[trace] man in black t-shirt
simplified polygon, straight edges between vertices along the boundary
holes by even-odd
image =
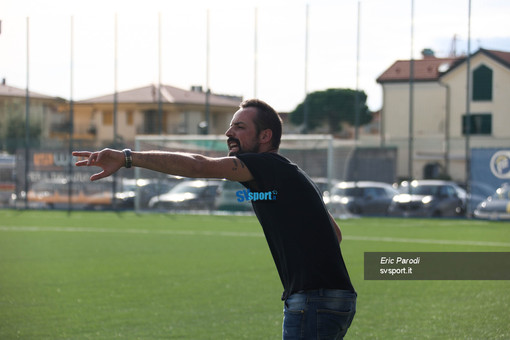
[[[354,291],[350,281],[340,252],[339,241],[335,232],[335,228],[322,200],[321,193],[306,174],[294,164],[277,153],[248,153],[236,156],[248,167],[254,178],[253,182],[242,183],[253,193],[259,193],[252,202],[254,210],[262,226],[281,278],[285,290],[282,297],[284,300],[292,294],[299,291],[323,288],[341,289]],[[270,196],[263,193],[270,193]]]
[[[104,170],[91,176],[91,181],[109,176],[122,167],[136,166],[180,176],[199,178],[223,178],[242,183],[249,191],[255,213],[262,226],[284,289],[282,297],[284,305],[283,339],[342,339],[352,321],[356,308],[356,293],[352,285],[340,250],[341,232],[324,205],[320,191],[306,174],[295,164],[278,154],[282,131],[281,121],[277,113],[263,101],[252,99],[241,103],[240,108],[234,115],[226,134],[229,153],[228,157],[213,158],[195,154],[152,151],[140,151],[104,149],[98,152],[73,152],[74,156],[88,158],[77,162],[76,166],[99,166]]]

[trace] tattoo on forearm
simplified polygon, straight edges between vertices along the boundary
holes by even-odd
[[[237,171],[238,167],[237,159],[233,159],[234,167],[232,169],[233,171]],[[240,160],[239,161],[239,165],[240,163],[241,168],[245,168],[245,167],[244,163]]]

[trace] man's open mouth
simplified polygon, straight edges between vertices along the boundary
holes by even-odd
[[[227,141],[228,147],[230,151],[239,151],[240,147],[240,144],[238,140],[232,138]]]

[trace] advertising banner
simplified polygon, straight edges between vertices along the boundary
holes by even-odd
[[[474,211],[475,217],[498,219],[505,219],[510,217],[510,148],[477,148],[471,150],[470,183],[471,194],[470,199],[470,211]]]

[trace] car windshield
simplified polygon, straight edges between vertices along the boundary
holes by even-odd
[[[358,187],[342,188],[337,187],[332,190],[332,195],[343,196],[361,196],[361,191],[362,189]]]
[[[417,186],[412,186],[408,188],[409,192],[410,193],[416,195],[430,195],[435,196],[439,195],[441,187],[442,186],[432,185],[421,185]]]
[[[207,185],[204,183],[199,183],[195,184],[191,183],[181,183],[173,188],[173,189],[169,192],[173,194],[190,193],[197,194],[201,192]]]

